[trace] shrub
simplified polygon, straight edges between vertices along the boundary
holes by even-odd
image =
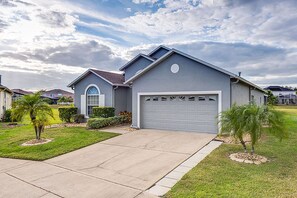
[[[57,110],[59,111],[59,116],[62,121],[69,123],[71,122],[71,118],[76,114],[77,114],[77,110],[79,110],[75,107],[61,107]]]
[[[254,146],[258,141],[265,130],[271,134],[277,137],[281,140],[282,138],[287,137],[287,131],[286,131],[283,117],[282,113],[275,110],[269,106],[259,106],[254,103],[245,105],[239,106],[234,105],[229,109],[221,113],[220,117],[221,129],[221,134],[229,134],[233,136],[239,140],[243,147],[245,152],[247,152],[246,142],[243,140],[243,136],[246,134],[250,135],[251,139],[251,154],[255,153],[254,152]]]
[[[125,122],[128,123],[132,123],[132,113],[131,112],[123,111],[124,112],[120,112],[119,115],[124,117],[125,118]]]
[[[13,110],[10,109],[6,110],[3,116],[2,121],[5,122],[12,122],[13,121],[11,115],[12,111]]]
[[[115,108],[111,107],[93,107],[93,117],[100,117],[104,118],[113,117],[115,116]]]
[[[114,116],[116,117],[102,118],[92,118],[88,119],[88,123],[87,124],[88,128],[95,129],[99,129],[108,126],[116,125],[121,124],[125,122],[125,118],[122,116]]]
[[[76,114],[74,115],[73,116],[73,121],[76,123],[83,123],[85,118],[83,114]]]

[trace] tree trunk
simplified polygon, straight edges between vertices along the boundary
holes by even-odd
[[[38,132],[39,136],[38,134],[39,138],[38,137],[39,141],[41,138],[41,134],[43,126],[38,126]]]
[[[255,150],[254,149],[254,144],[252,144],[251,154],[253,155]]]
[[[242,138],[240,138],[240,141],[244,149],[245,154],[247,151],[246,145]]]
[[[34,126],[35,134],[37,140],[38,138],[38,130],[37,126]]]

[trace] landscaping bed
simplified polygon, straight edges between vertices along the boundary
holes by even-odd
[[[296,144],[297,140],[297,107],[277,107],[278,110],[284,112],[286,125],[289,133],[289,138],[285,139],[281,142],[276,138],[269,134],[265,134],[264,139],[261,140],[261,144],[256,145],[256,154],[267,157],[269,161],[260,165],[241,163],[232,160],[228,157],[234,153],[242,152],[242,146],[234,144],[224,144],[208,156],[202,162],[183,177],[181,181],[177,183],[165,197],[253,197],[297,197],[297,148]]]

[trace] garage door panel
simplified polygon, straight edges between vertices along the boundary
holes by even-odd
[[[207,95],[179,96],[171,95],[173,96],[149,96],[141,97],[141,128],[150,128],[170,130],[178,130],[187,131],[202,132],[217,133],[217,120],[218,108],[217,95]]]

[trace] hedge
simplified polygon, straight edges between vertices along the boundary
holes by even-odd
[[[111,107],[93,107],[93,115],[91,116],[96,117],[100,117],[105,118],[114,117],[115,115],[115,108]]]
[[[5,122],[12,122],[13,120],[12,121],[12,117],[11,113],[12,115],[12,111],[13,110],[9,109],[7,110],[6,110],[3,116],[2,121]]]
[[[82,114],[77,114],[73,115],[73,121],[76,123],[83,123],[85,119],[85,116]]]
[[[103,118],[92,118],[88,119],[88,120],[87,124],[88,128],[93,129],[99,129],[108,126],[116,125],[121,124],[126,122],[126,121],[125,117],[121,116],[113,116],[115,117]]]
[[[77,114],[78,108],[74,107],[60,107],[59,109],[58,107],[59,115],[60,119],[65,122],[69,123],[71,122],[71,118],[76,114]]]

